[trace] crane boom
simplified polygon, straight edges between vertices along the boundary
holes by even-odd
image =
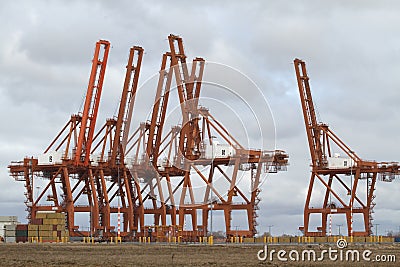
[[[182,129],[180,135],[179,148],[182,154],[187,158],[192,160],[198,158],[199,154],[199,145],[201,141],[199,125],[198,123],[199,117],[198,101],[200,94],[205,61],[201,58],[195,58],[193,61],[190,76],[186,61],[186,57],[183,45],[182,38],[171,34],[168,38],[171,52],[171,63],[175,74],[183,120],[182,125]]]
[[[115,165],[117,162],[117,158],[122,159],[124,155],[129,133],[130,126],[138,83],[140,71],[144,49],[138,46],[135,46],[130,49],[130,52],[126,72],[123,90],[120,102],[118,115],[115,127],[115,133],[113,142],[112,146],[111,157],[111,165]],[[135,53],[138,55],[135,57]]]
[[[321,139],[320,141],[321,134],[317,120],[309,83],[309,77],[307,76],[307,72],[305,62],[299,59],[295,59],[294,62],[297,80],[301,101],[302,108],[306,130],[312,162],[313,166],[322,166],[324,158],[324,155],[322,150]]]
[[[151,121],[149,126],[149,130],[147,143],[146,148],[146,153],[148,157],[153,163],[155,167],[157,163],[158,153],[160,148],[161,138],[162,133],[165,120],[166,113],[172,79],[172,69],[167,67],[167,61],[170,56],[168,53],[163,54],[159,77],[155,99],[154,105],[153,107]]]
[[[82,118],[74,162],[77,165],[81,165],[88,166],[90,161],[90,156],[91,146],[95,128],[103,84],[108,56],[110,47],[110,43],[104,39],[97,42],[92,63],[92,67],[87,91],[85,100],[84,109],[82,113]],[[100,51],[102,47],[105,51]]]

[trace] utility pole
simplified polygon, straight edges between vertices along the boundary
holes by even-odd
[[[338,224],[335,226],[338,226],[339,231],[338,229],[339,234],[338,232],[339,236],[341,236],[341,226],[343,226],[343,224]]]
[[[120,160],[119,155],[116,159],[117,169],[118,188],[118,200],[117,225],[117,233],[118,241],[116,242],[119,242],[120,236],[121,227],[120,226],[121,217],[120,210],[121,187],[120,174]]]
[[[210,196],[211,200],[210,211],[210,236],[213,236],[213,232],[211,231],[213,231],[212,227],[213,223],[213,192],[211,189]],[[212,180],[211,182],[211,188],[212,186]]]
[[[268,225],[270,237],[271,235],[272,237],[271,228],[275,226],[273,225]]]
[[[376,230],[375,235],[378,236],[378,225],[381,225],[379,224],[374,224],[375,228],[376,226],[375,232]]]
[[[238,227],[241,227],[239,226],[235,226],[236,232],[236,237],[238,237]]]

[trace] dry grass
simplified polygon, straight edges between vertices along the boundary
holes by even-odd
[[[296,262],[279,262],[275,255],[275,260],[262,262],[257,259],[257,252],[263,248],[263,244],[251,245],[216,245],[212,246],[200,245],[171,245],[149,244],[95,244],[91,245],[87,244],[73,243],[75,244],[0,244],[0,266],[125,266],[239,266],[344,266],[399,266],[395,263],[390,264],[366,262],[361,261],[357,263],[339,262],[334,262],[327,260],[323,262]],[[388,245],[365,245],[361,246],[353,245],[348,249],[371,249],[374,254],[396,255],[396,259],[400,262],[400,244]],[[294,249],[300,251],[304,249],[313,249],[317,252],[328,248],[328,245],[305,245],[297,246],[293,245],[287,246],[271,245],[268,249],[283,249],[287,251]]]

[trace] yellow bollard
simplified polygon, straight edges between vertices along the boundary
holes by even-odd
[[[148,243],[152,242],[151,241],[151,238],[149,236],[148,238]]]
[[[209,245],[213,245],[213,236],[210,236],[208,239],[208,243]]]
[[[243,237],[241,235],[239,238],[239,243],[243,243]]]
[[[181,243],[181,236],[178,236],[178,243]]]
[[[176,244],[176,237],[174,235],[173,239],[173,243]]]
[[[267,243],[267,237],[265,235],[263,239],[264,243]]]

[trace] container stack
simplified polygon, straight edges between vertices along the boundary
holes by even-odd
[[[17,243],[24,242],[22,243],[28,242],[28,225],[26,224],[19,224],[17,225],[16,226],[16,241]]]
[[[6,243],[16,243],[16,224],[11,224],[9,225],[5,225],[4,228],[5,228],[4,235],[4,239]]]
[[[8,234],[8,242],[16,242],[12,239],[15,239],[16,234],[15,233],[15,225],[18,224],[18,217],[16,216],[0,216],[0,241],[2,241],[7,242],[6,238]],[[9,225],[14,225],[12,226]]]
[[[31,220],[31,224],[28,225],[28,237],[30,242],[59,242],[67,240],[69,236],[69,234],[65,226],[65,213],[37,213],[36,218]]]

